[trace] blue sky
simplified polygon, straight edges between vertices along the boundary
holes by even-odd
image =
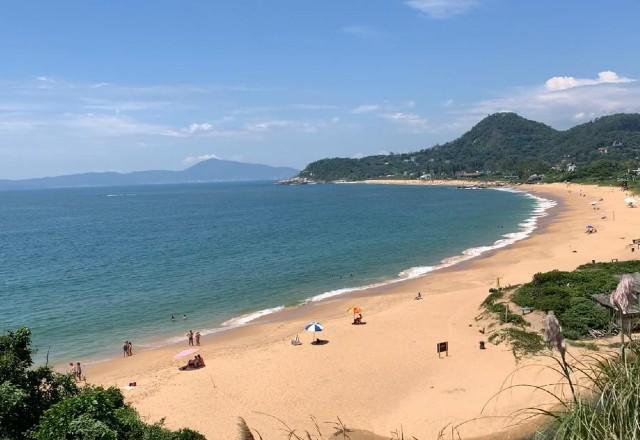
[[[399,0],[161,1],[69,1],[7,2],[0,17],[0,178],[20,178],[96,170],[180,169],[208,157],[299,167],[315,159],[335,156],[354,157],[381,152],[417,150],[457,137],[486,115],[498,111],[513,111],[562,129],[608,113],[640,111],[640,34],[637,23],[640,1]]]

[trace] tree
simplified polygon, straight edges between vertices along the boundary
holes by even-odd
[[[160,423],[149,425],[141,421],[135,409],[125,403],[120,389],[89,386],[79,389],[70,375],[57,373],[46,367],[32,368],[31,332],[27,327],[0,336],[0,439],[7,440],[205,440],[204,436],[192,430],[169,431]]]

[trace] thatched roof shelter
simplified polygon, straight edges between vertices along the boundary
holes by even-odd
[[[617,307],[611,303],[609,294],[596,294],[591,296],[596,302],[608,309],[616,313],[618,313]],[[640,317],[640,306],[637,304],[632,304],[629,308],[629,313],[625,314],[625,318],[636,318]]]

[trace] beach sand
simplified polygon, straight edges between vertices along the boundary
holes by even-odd
[[[267,440],[287,438],[275,416],[298,430],[316,431],[310,416],[314,416],[326,432],[332,431],[327,423],[340,418],[348,427],[367,430],[389,439],[391,432],[399,429],[422,440],[436,438],[442,429],[479,417],[484,406],[509,376],[509,383],[544,383],[550,373],[542,367],[533,365],[510,376],[518,366],[508,346],[487,344],[487,350],[479,350],[478,343],[486,337],[479,333],[479,305],[500,276],[502,286],[530,281],[533,273],[555,269],[570,270],[585,262],[635,258],[628,245],[639,234],[640,210],[624,206],[624,193],[617,188],[558,184],[545,184],[518,188],[559,202],[534,235],[516,244],[416,279],[290,309],[229,332],[204,338],[200,352],[206,361],[206,368],[184,372],[176,368],[186,361],[173,358],[187,343],[137,353],[131,358],[108,361],[87,367],[90,383],[122,387],[135,380],[136,388],[122,391],[144,418],[152,423],[163,418],[169,428],[191,427],[205,434],[209,440],[230,440],[237,437],[237,417],[241,416]],[[519,438],[515,436],[498,437],[513,421],[502,417],[514,410],[542,402],[545,398],[525,388],[506,392],[486,405],[484,418],[460,426],[461,438]],[[324,323],[325,331],[319,335],[330,342],[321,346],[310,345],[312,335],[301,330],[312,319]],[[362,306],[366,325],[353,326],[346,308],[355,304]],[[439,358],[436,352],[437,342],[449,342],[449,356]],[[589,235],[584,233],[586,223],[595,225],[599,232]],[[288,342],[299,332],[303,345],[295,347]],[[422,291],[423,301],[412,300],[418,291]],[[595,211],[590,202],[603,198]]]

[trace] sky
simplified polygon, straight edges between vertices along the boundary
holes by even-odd
[[[378,0],[168,1],[26,0],[5,3],[0,14],[0,180],[96,171],[126,171],[153,169],[182,169],[208,157],[302,168],[309,162],[326,157],[358,157],[377,153],[414,151],[454,139],[490,113],[510,110],[562,130],[605,114],[640,111],[640,3],[636,0]]]

